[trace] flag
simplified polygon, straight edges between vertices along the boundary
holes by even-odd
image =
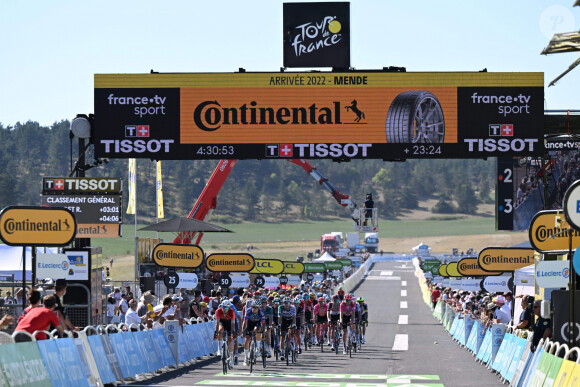
[[[162,179],[161,165],[161,161],[157,161],[157,165],[156,186],[157,208],[157,219],[164,218],[163,200]]]
[[[128,184],[128,190],[129,194],[128,201],[127,214],[136,214],[136,159],[130,157],[129,161]]]

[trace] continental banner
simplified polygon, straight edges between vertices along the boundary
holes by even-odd
[[[203,262],[204,252],[199,246],[195,245],[172,244],[168,243],[160,243],[155,246],[151,254],[155,263],[159,266],[164,267],[174,267],[194,269],[200,266]]]
[[[428,158],[478,158],[494,156],[542,156],[544,151],[543,133],[544,93],[543,73],[440,72],[436,73],[394,73],[378,71],[368,72],[322,72],[146,74],[94,74],[95,119],[94,144],[96,157],[162,159],[384,159],[386,154],[393,159]]]
[[[254,258],[255,264],[254,268],[249,272],[252,274],[270,274],[274,275],[281,274],[284,270],[284,264],[281,260],[273,259],[262,259]]]
[[[283,274],[300,274],[304,273],[304,268],[305,270],[304,264],[299,262],[284,262],[284,267]]]
[[[254,268],[255,262],[254,257],[249,254],[242,253],[240,254],[212,254],[207,257],[206,264],[207,269],[213,272],[250,272]]]
[[[326,271],[326,267],[324,263],[305,263],[304,266],[304,273],[322,273]]]
[[[458,272],[464,276],[483,276],[500,275],[502,272],[497,272],[495,273],[486,271],[482,269],[479,265],[477,258],[465,258],[458,261],[457,268]]]
[[[511,248],[491,247],[481,250],[478,257],[478,264],[484,271],[495,272],[512,272],[518,269],[534,264],[534,250],[525,248]]]
[[[15,246],[64,246],[72,242],[75,237],[77,225],[73,214],[69,209],[63,208],[36,207],[22,206],[8,206],[0,212],[0,238],[6,245]]]
[[[539,211],[532,219],[529,228],[529,237],[530,243],[535,250],[542,253],[560,253],[568,251],[570,247],[570,235],[572,238],[572,251],[580,246],[580,231],[575,229],[571,228],[565,218],[563,211],[551,210]]]

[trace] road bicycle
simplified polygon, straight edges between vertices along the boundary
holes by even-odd
[[[221,355],[223,373],[225,376],[230,368],[231,370],[230,361],[230,356],[229,347],[227,342],[228,340],[227,339],[222,342]]]
[[[334,328],[332,329],[333,345],[332,349],[335,351],[335,355],[339,353],[339,347],[341,338],[340,333],[340,331],[337,323],[333,323],[335,324],[332,324]]]
[[[271,337],[272,349],[273,349],[276,361],[278,361],[281,353],[280,349],[279,340],[279,328],[277,327],[272,329],[271,330]]]
[[[262,362],[263,368],[266,368],[267,351],[266,350],[266,337],[264,328],[262,328],[261,336],[262,338],[260,345],[260,347]]]
[[[251,339],[249,351],[249,359],[250,373],[254,372],[253,371],[253,367],[256,362],[256,348],[257,350],[256,334],[254,330],[252,330],[251,333]]]

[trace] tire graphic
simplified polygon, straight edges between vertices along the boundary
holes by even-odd
[[[440,104],[436,96],[429,91],[415,90],[401,93],[392,102],[387,115],[386,124],[386,138],[388,143],[444,143],[445,127],[443,112]]]

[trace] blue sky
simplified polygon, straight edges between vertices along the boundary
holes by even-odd
[[[242,67],[249,71],[278,71],[282,64],[282,0],[245,1],[109,0],[92,1],[0,0],[0,123],[5,126],[30,120],[46,125],[65,119],[72,119],[76,113],[93,113],[93,74],[98,73],[147,73],[152,69],[161,72],[233,72]],[[547,56],[539,55],[553,33],[579,30],[580,7],[572,7],[573,1],[488,0],[484,2],[468,0],[427,1],[351,0],[351,65],[358,69],[373,69],[385,66],[405,66],[408,71],[476,71],[486,68],[490,71],[544,71],[546,85],[580,56],[580,52]],[[546,89],[546,108],[551,109],[579,109],[577,93],[580,77],[580,66],[554,86]]]

